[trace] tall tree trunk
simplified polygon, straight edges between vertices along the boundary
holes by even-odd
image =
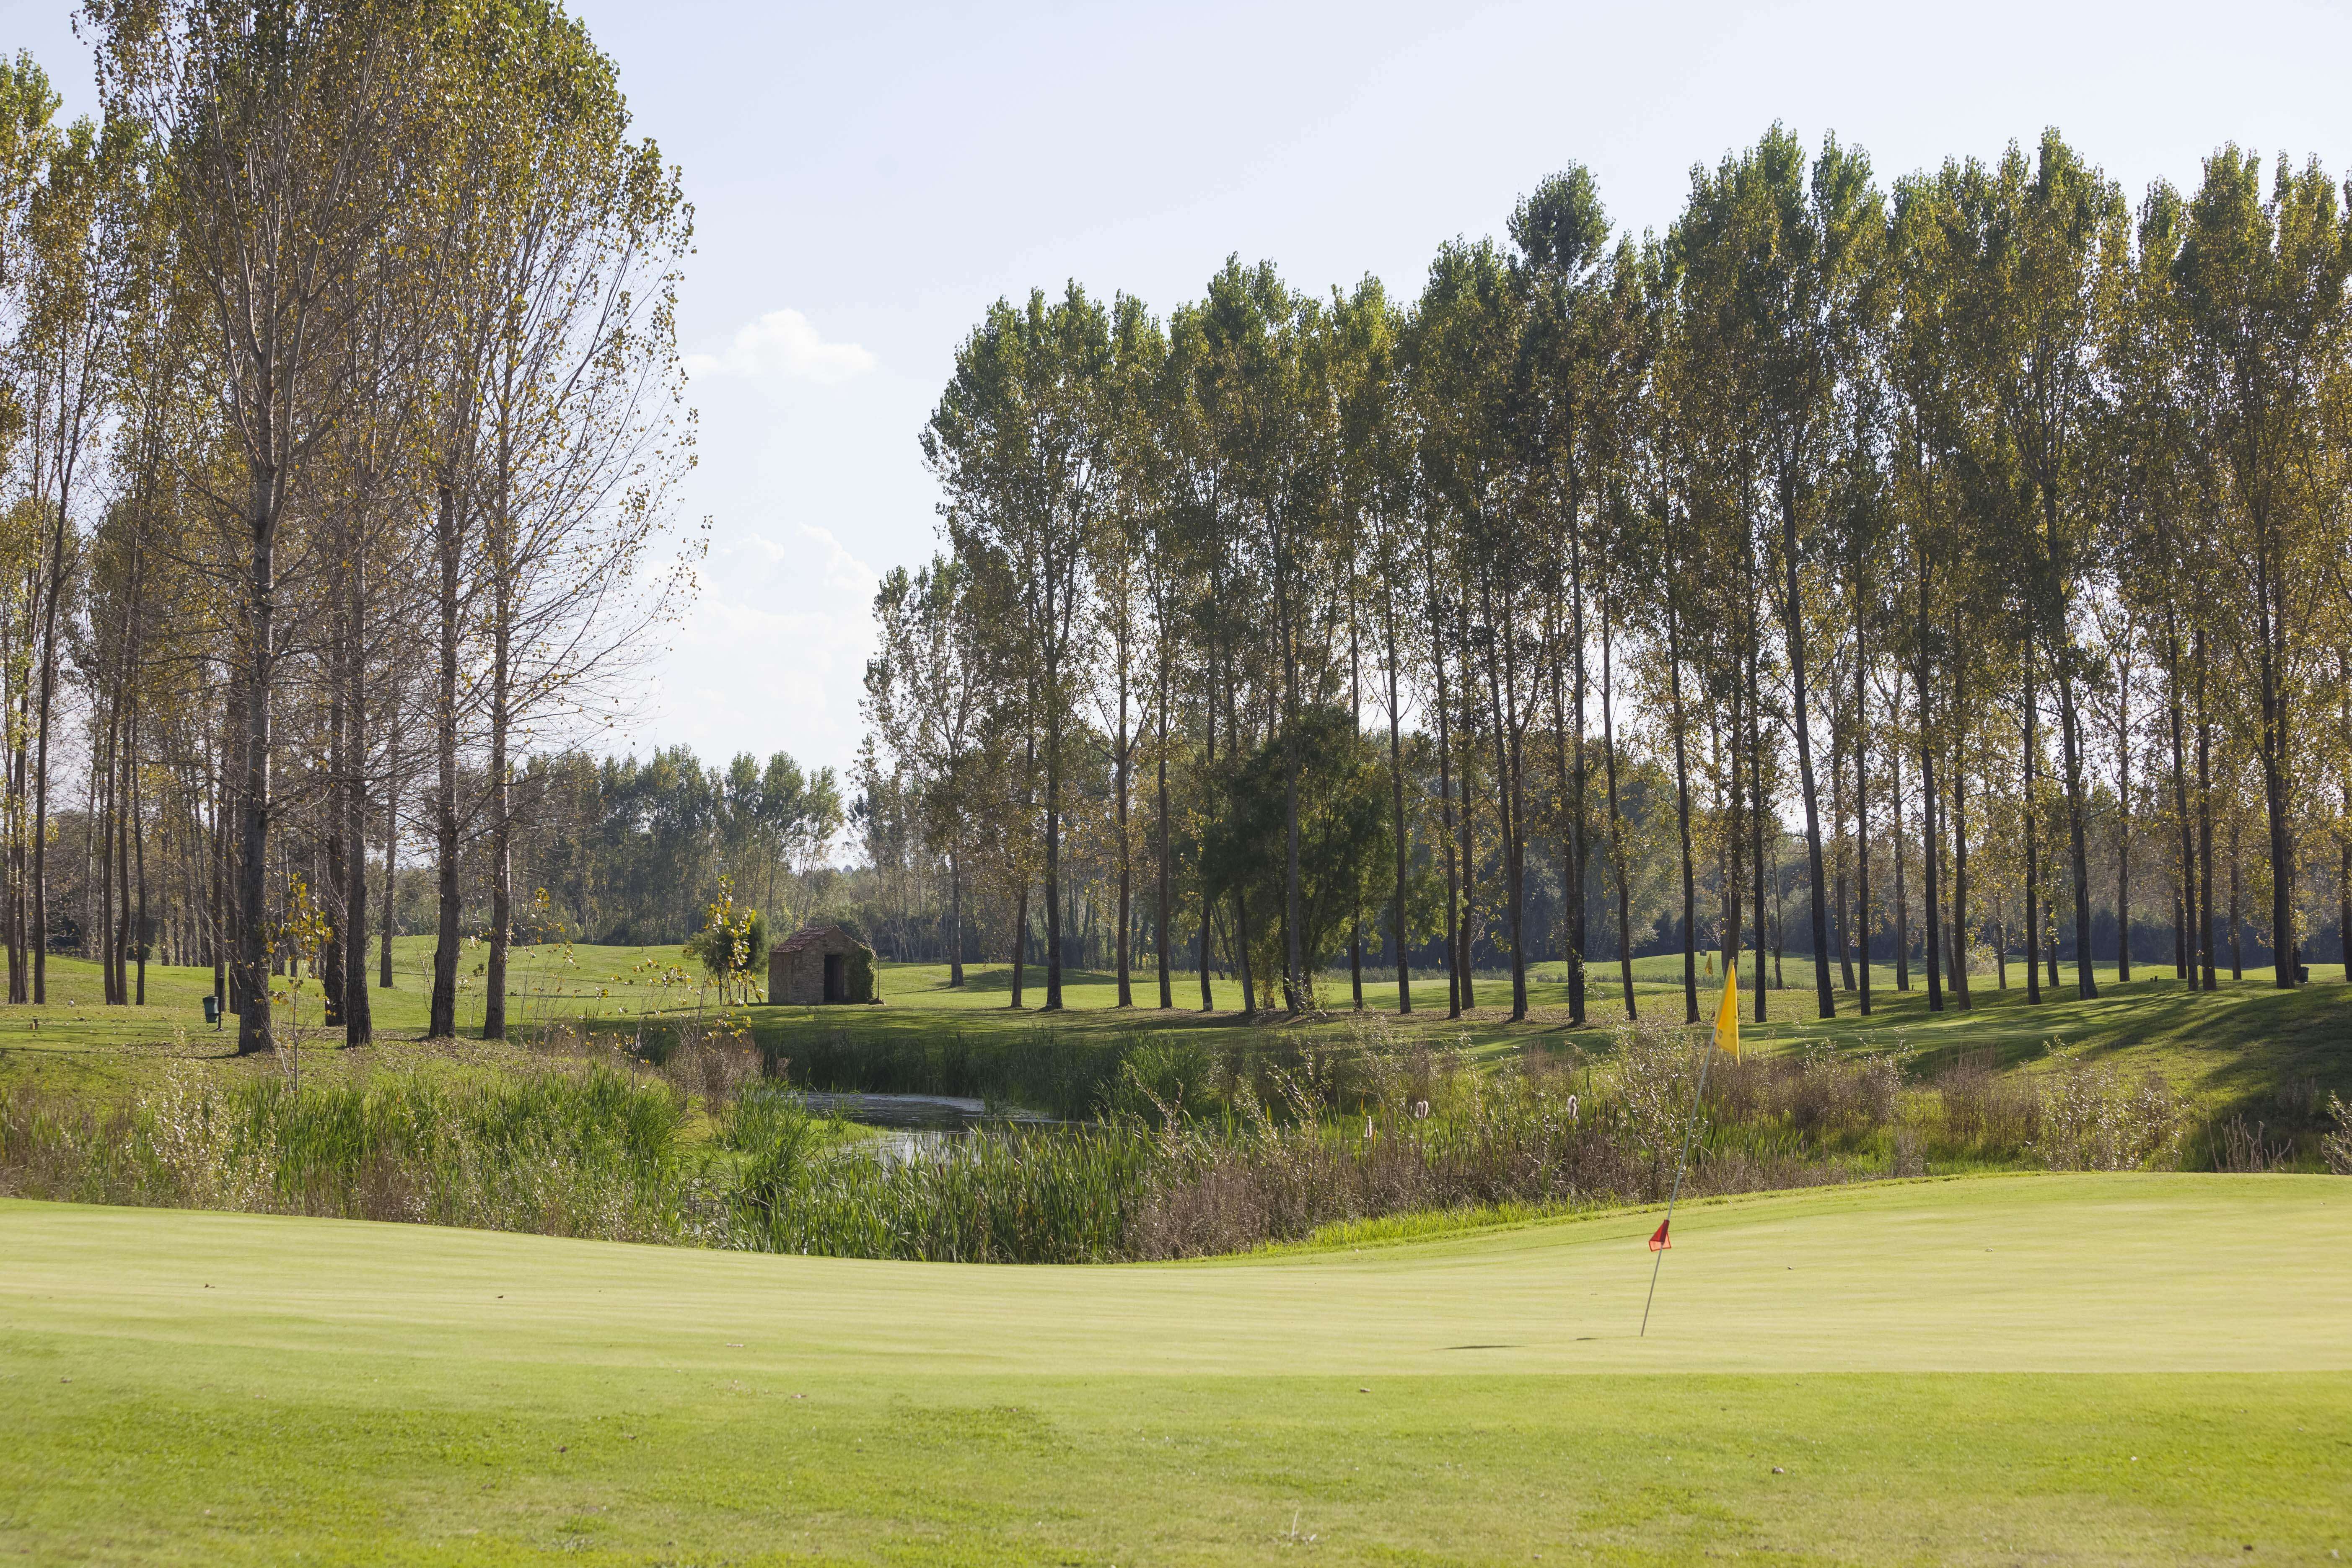
[[[210,778],[209,929],[208,937],[212,972],[212,985],[216,1005],[226,1015],[230,998],[227,977],[227,955],[230,950],[226,881],[227,806],[226,788],[226,760],[216,748],[208,746],[208,767]],[[235,732],[236,725],[224,725],[223,737]],[[234,712],[234,701],[224,704],[226,710]]]
[[[1966,742],[1963,735],[1957,733],[1964,710],[1960,694],[1956,689],[1952,714],[1956,729],[1953,755],[1948,768],[1952,804],[1950,825],[1952,888],[1948,919],[1951,944],[1950,990],[1961,1011],[1970,1011],[1972,1005],[1968,958],[1971,931],[1969,901]]]
[[[1354,555],[1350,551],[1348,606],[1349,646],[1349,710],[1351,747],[1360,742],[1360,636]],[[1364,1007],[1362,966],[1363,950],[1363,909],[1360,891],[1351,916],[1349,955],[1353,1010],[1360,1013]],[[1357,520],[1350,518],[1351,532]]]
[[[244,753],[238,801],[241,816],[238,850],[238,971],[243,983],[232,990],[244,1002],[239,1016],[238,1054],[248,1055],[273,1049],[267,965],[272,693],[277,636],[274,556],[276,514],[270,499],[276,474],[258,465],[252,475],[250,553],[244,626]]]
[[[342,916],[345,926],[345,942],[340,983],[346,1046],[362,1046],[372,1042],[372,1004],[366,985],[368,897],[365,843],[367,799],[365,563],[363,545],[352,548],[347,593],[349,642],[342,701],[345,715],[342,819],[329,830],[341,834],[345,889]]]
[[[131,925],[131,942],[136,957],[135,1005],[146,1005],[146,973],[149,942],[148,885],[144,850],[143,817],[135,756],[131,789],[131,817],[138,903]]]
[[[1528,1015],[1523,913],[1523,861],[1520,852],[1522,826],[1517,808],[1520,799],[1511,742],[1517,719],[1511,701],[1516,690],[1516,674],[1507,645],[1498,662],[1497,645],[1507,642],[1500,635],[1490,635],[1486,640],[1486,659],[1497,769],[1495,792],[1499,845],[1503,861],[1506,914],[1510,930],[1513,996],[1511,1022],[1524,1021]],[[1496,626],[1490,587],[1484,594],[1488,626]]]
[[[1061,865],[1061,760],[1060,668],[1057,661],[1049,661],[1045,673],[1048,695],[1045,707],[1045,921],[1048,937],[1045,952],[1046,997],[1043,1010],[1055,1013],[1063,1009]]]
[[[1459,762],[1457,783],[1462,799],[1459,826],[1464,912],[1460,936],[1462,951],[1458,964],[1463,1008],[1466,1012],[1475,1007],[1475,963],[1477,919],[1475,914],[1477,877],[1473,784],[1476,759],[1475,710],[1475,684],[1470,648],[1468,596],[1466,591],[1459,598],[1460,615],[1454,631],[1460,671]]]
[[[456,1001],[460,939],[459,837],[457,754],[457,686],[460,654],[458,633],[461,503],[452,484],[445,484],[438,499],[437,521],[439,637],[435,713],[436,784],[434,805],[436,858],[437,918],[433,985],[429,1007],[428,1037],[440,1039],[456,1037]]]
[[[1198,974],[1203,1014],[1214,1010],[1211,968],[1213,956],[1214,889],[1209,884],[1204,858],[1196,855],[1201,913]],[[1203,675],[1204,683],[1202,710],[1205,721],[1205,749],[1204,777],[1215,778],[1216,695],[1213,658],[1204,661]]]
[[[399,756],[402,737],[396,723],[387,743],[386,808],[384,826],[384,863],[383,919],[379,942],[379,988],[390,990],[394,986],[393,942],[396,925],[396,882],[397,855],[400,840],[399,793],[402,783]]]
[[[1571,743],[1574,762],[1569,779],[1567,855],[1570,878],[1564,890],[1568,904],[1569,949],[1567,965],[1571,1027],[1583,1027],[1587,1022],[1585,956],[1589,949],[1587,909],[1589,869],[1586,734],[1588,672],[1584,631],[1578,480],[1571,469],[1571,507],[1568,532],[1570,547],[1570,637],[1573,662]]]
[[[1750,847],[1752,865],[1754,910],[1759,931],[1754,963],[1754,1015],[1757,1022],[1768,1022],[1768,996],[1765,942],[1761,940],[1766,921],[1766,857],[1769,849],[1777,866],[1778,857],[1777,832],[1769,837],[1766,800],[1764,737],[1760,699],[1760,627],[1751,622],[1748,627],[1747,709],[1749,731],[1752,834]]]
[[[2201,959],[2203,989],[2210,993],[2218,989],[2214,946],[2213,863],[2210,755],[2211,731],[2207,705],[2205,638],[2201,626],[2196,635],[2192,654],[2194,663],[2198,766],[2198,824],[2200,870],[2199,949]]]
[[[2027,1003],[2037,1005],[2042,999],[2037,954],[2043,928],[2039,874],[2039,833],[2036,789],[2039,744],[2037,727],[2038,710],[2034,660],[2035,645],[2030,630],[2025,636],[2023,654],[2022,755],[2023,776],[2022,797],[2026,949]]]
[[[1117,898],[1118,929],[1115,942],[1117,1007],[1134,1007],[1130,976],[1131,861],[1129,802],[1129,738],[1128,729],[1129,691],[1126,658],[1122,653],[1118,676],[1118,716],[1115,744],[1116,825],[1118,854]]]
[[[1443,637],[1433,635],[1433,652],[1436,693],[1437,740],[1440,773],[1444,859],[1446,886],[1445,942],[1447,957],[1448,1018],[1458,1019],[1464,1011],[1462,958],[1459,936],[1460,916],[1460,886],[1457,873],[1454,805],[1452,783],[1450,719]],[[1437,635],[1442,623],[1433,615],[1433,633]]]
[[[2267,550],[2263,553],[2264,608],[2259,673],[2262,718],[2257,742],[2266,809],[2272,889],[2272,939],[2275,988],[2295,988],[2298,946],[2294,923],[2294,886],[2296,877],[2295,846],[2293,831],[2289,740],[2289,696],[2284,677],[2285,650],[2278,622],[2284,613],[2267,587],[2273,579]]]
[[[348,605],[339,598],[334,611],[335,624],[329,641],[327,666],[329,694],[325,860],[326,877],[320,891],[326,919],[326,931],[318,965],[322,994],[322,1026],[331,1028],[343,1025],[343,986],[350,897],[341,827],[351,786],[346,742],[346,666],[351,642],[345,614]]]
[[[2095,999],[2098,994],[2094,971],[2091,935],[2092,914],[2087,855],[2087,835],[2080,722],[2073,675],[2062,666],[2059,674],[2062,738],[2068,801],[2070,853],[2078,995],[2082,1000]]]
[[[1157,799],[1155,819],[1157,845],[1156,889],[1157,898],[1154,936],[1158,974],[1159,1005],[1161,1010],[1172,1010],[1171,940],[1171,913],[1168,783],[1169,715],[1171,692],[1164,654],[1160,662],[1161,676],[1155,721],[1158,732],[1156,752]]]
[[[1612,605],[1605,596],[1601,605],[1602,651],[1601,686],[1607,802],[1611,825],[1611,847],[1616,886],[1617,940],[1623,1002],[1629,1020],[1637,1016],[1630,940],[1630,902],[1622,817],[1621,814],[1613,731],[1612,649]]]
[[[1784,475],[1780,488],[1786,593],[1785,634],[1790,664],[1792,723],[1798,754],[1806,834],[1810,901],[1817,1005],[1821,1018],[1836,1016],[1829,964],[1828,894],[1809,725],[1806,645],[1800,585],[1795,492],[1792,478]]]
[[[1024,1008],[1024,987],[1028,932],[1028,917],[1030,888],[1025,877],[1016,898],[1011,959],[1012,973],[1009,1007],[1016,1010]]]
[[[1872,942],[1874,925],[1870,894],[1870,853],[1867,766],[1866,628],[1857,581],[1854,682],[1854,738],[1856,912],[1859,954],[1858,1005],[1861,1016],[1869,1016],[1872,1010]]]
[[[508,565],[504,520],[500,518],[500,546],[494,556],[493,637],[487,788],[489,811],[491,921],[485,975],[481,1037],[486,1040],[505,1040],[509,957],[513,915],[512,842],[513,816],[509,747],[513,720],[512,654],[513,590]]]
[[[1719,875],[1724,922],[1722,953],[1727,979],[1734,974],[1744,949],[1742,884],[1740,875],[1743,819],[1740,757],[1743,740],[1741,686],[1736,678],[1729,683],[1730,700],[1727,744],[1710,718],[1710,744],[1715,755],[1718,792],[1717,804],[1724,829]]]
[[[1304,962],[1300,877],[1300,844],[1297,782],[1299,764],[1297,735],[1297,660],[1288,601],[1287,574],[1278,564],[1276,575],[1277,628],[1283,661],[1282,728],[1285,782],[1286,850],[1283,932],[1285,954],[1284,999],[1286,1010],[1295,1017],[1306,1011],[1308,991]]]
[[[2228,839],[2229,869],[2228,928],[2231,978],[2234,982],[2243,980],[2243,966],[2242,939],[2243,921],[2241,886],[2241,818],[2233,810],[2229,822]]]
[[[65,500],[61,494],[49,543],[47,583],[42,599],[36,750],[32,890],[32,1002],[37,1005],[46,1004],[46,955],[48,944],[46,845],[48,816],[49,750],[57,667],[57,612],[68,571],[66,552],[68,521]]]
[[[1667,596],[1668,665],[1670,709],[1674,740],[1679,858],[1682,879],[1682,921],[1684,939],[1684,984],[1687,1024],[1699,1023],[1696,920],[1696,886],[1685,718],[1681,686],[1678,598],[1670,586]]]
[[[1906,994],[1911,990],[1909,935],[1905,836],[1903,830],[1902,746],[1899,732],[1899,715],[1902,676],[1896,672],[1890,704],[1890,729],[1895,731],[1894,742],[1887,749],[1890,776],[1894,895],[1895,987],[1898,993]]]
[[[1401,727],[1397,640],[1392,596],[1384,590],[1383,620],[1386,649],[1385,670],[1387,684],[1395,875],[1391,918],[1391,942],[1398,973],[1398,1010],[1401,1016],[1412,1013],[1407,919],[1408,854],[1401,751]]]
[[[1925,923],[1923,948],[1928,1011],[1938,1014],[1944,1010],[1943,991],[1939,973],[1938,843],[1936,818],[1937,790],[1927,698],[1928,685],[1924,666],[1916,683],[1917,696],[1923,857],[1922,875]]]
[[[2196,852],[2187,780],[2179,635],[2168,611],[2167,639],[2168,681],[2168,710],[2175,807],[2178,828],[2179,897],[2176,900],[2176,977],[2196,990],[2196,949],[2191,934],[2195,922]]]
[[[2130,828],[2130,767],[2128,707],[2119,710],[2116,760],[2117,773],[2116,826],[2116,832],[2117,893],[2117,984],[2128,983],[2131,977]],[[2127,704],[2128,673],[2119,678],[2119,703]]]

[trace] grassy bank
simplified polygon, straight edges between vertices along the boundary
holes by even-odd
[[[2352,1547],[2351,1357],[2334,1305],[2352,1292],[2352,1212],[2321,1179],[2022,1177],[1883,1185],[1699,1205],[1680,1217],[1649,1337],[1636,1338],[1654,1215],[1627,1215],[1306,1258],[1091,1270],[993,1270],[730,1255],[325,1221],[0,1204],[0,1374],[13,1428],[0,1453],[0,1552],[39,1562],[626,1563],[1465,1561],[1671,1562],[1764,1551],[1794,1562],[2315,1561]]]

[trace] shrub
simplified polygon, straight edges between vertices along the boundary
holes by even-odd
[[[2327,1109],[2333,1130],[2323,1134],[2321,1140],[2322,1155],[2329,1171],[2337,1175],[2352,1175],[2352,1110],[2332,1091],[2328,1095]]]
[[[2167,1165],[2175,1159],[2183,1122],[2180,1102],[2162,1079],[2150,1073],[2136,1083],[2126,1082],[2118,1068],[2066,1059],[2043,1081],[2041,1097],[2041,1134],[2029,1148],[2049,1169],[2113,1171]]]

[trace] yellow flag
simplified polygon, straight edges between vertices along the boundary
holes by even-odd
[[[1726,954],[1725,980],[1714,1028],[1714,1042],[1717,1047],[1727,1050],[1738,1060],[1739,1057],[1738,1036],[1738,1013],[1737,964]]]

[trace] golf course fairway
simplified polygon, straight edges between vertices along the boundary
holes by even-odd
[[[0,1563],[772,1563],[1673,1562],[1757,1552],[1785,1562],[2327,1562],[2352,1555],[2352,1184],[2330,1177],[2145,1174],[1884,1183],[1684,1206],[1646,1338],[1639,1336],[1654,1210],[1473,1232],[1424,1242],[1171,1266],[992,1268],[755,1256],[357,1222],[21,1203],[0,1204]]]

